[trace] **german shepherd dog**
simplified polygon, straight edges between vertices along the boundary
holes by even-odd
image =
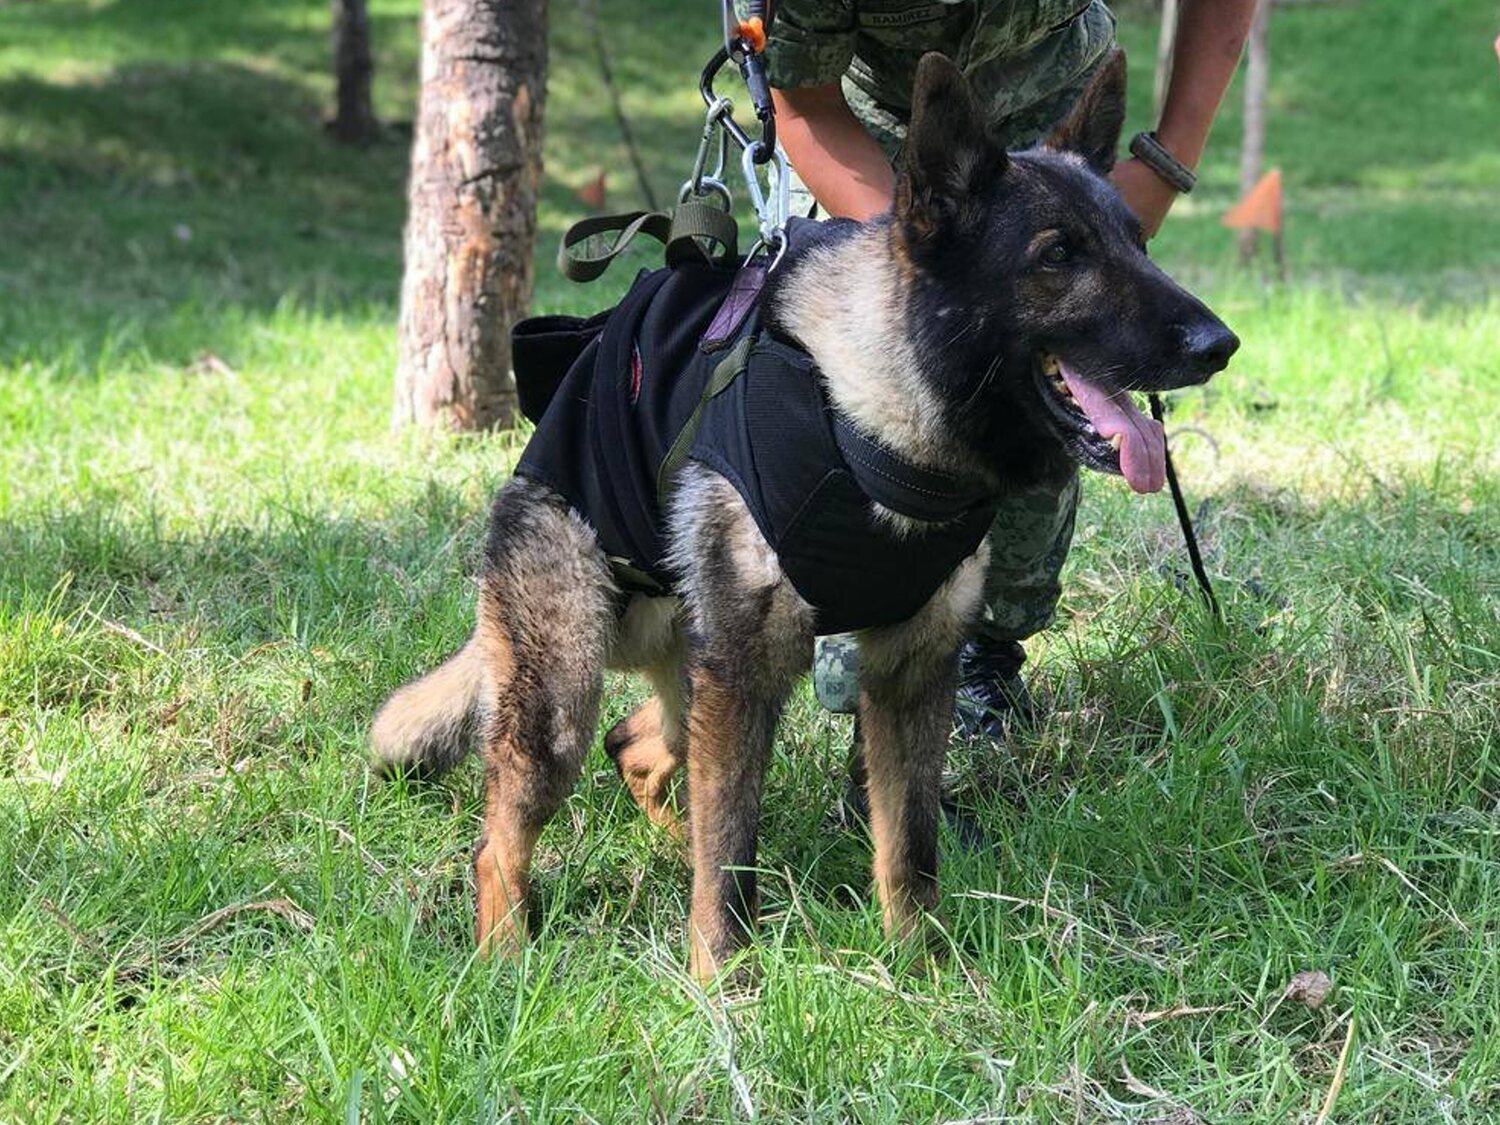
[[[1141,228],[1108,181],[1124,113],[1124,59],[1116,53],[1040,147],[1009,154],[991,140],[960,70],[935,54],[918,67],[909,137],[892,212],[788,258],[770,275],[761,315],[812,355],[832,405],[907,462],[980,476],[995,493],[1072,473],[1074,464],[1123,476],[1136,492],[1162,487],[1162,429],[1139,412],[1128,391],[1163,391],[1201,383],[1224,367],[1239,341],[1218,319],[1146,258]],[[689,961],[696,976],[708,980],[746,941],[757,912],[754,870],[763,781],[783,701],[812,662],[814,619],[732,485],[698,462],[686,462],[664,517],[677,585],[668,597],[620,599],[593,529],[554,491],[532,479],[513,478],[494,501],[473,634],[460,652],[390,697],[372,724],[372,754],[385,769],[429,774],[456,764],[477,741],[485,756],[484,830],[475,857],[478,943],[485,952],[514,952],[525,939],[530,866],[539,835],[573,787],[595,735],[604,668],[644,671],[658,698],[606,738],[636,802],[657,823],[675,823],[669,781],[688,765],[687,823],[693,871]],[[979,613],[988,549],[981,545],[910,620],[858,635],[874,878],[888,933],[912,935],[937,903],[939,785],[955,689],[956,653]]]

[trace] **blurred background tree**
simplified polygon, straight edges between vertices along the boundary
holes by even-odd
[[[379,130],[373,107],[371,91],[373,67],[369,37],[369,23],[366,0],[331,0],[334,69],[336,87],[335,114],[328,124],[331,134],[342,143],[364,146],[374,140]]]

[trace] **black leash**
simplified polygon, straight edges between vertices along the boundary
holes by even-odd
[[[1224,619],[1222,611],[1203,563],[1192,520],[1187,508],[1164,433],[1164,447],[1166,476],[1194,575],[1203,598],[1216,620],[1222,623]],[[1165,430],[1163,402],[1155,393],[1148,395],[1152,416]]]

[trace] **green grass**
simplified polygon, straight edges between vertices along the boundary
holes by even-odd
[[[1472,0],[1299,4],[1276,12],[1271,155],[1288,177],[1290,285],[1270,289],[1237,273],[1218,215],[1232,194],[1239,113],[1227,107],[1192,205],[1171,220],[1156,252],[1224,312],[1246,343],[1229,374],[1179,404],[1177,445],[1231,622],[1215,630],[1176,581],[1183,565],[1169,505],[1090,479],[1058,625],[1028,647],[1052,716],[1006,754],[956,754],[955,768],[995,847],[970,853],[945,840],[946,965],[924,973],[883,942],[869,899],[867,844],[833,825],[849,729],[799,693],[779,743],[762,843],[764,915],[750,992],[719,1004],[683,976],[687,875],[675,848],[641,821],[599,754],[541,847],[541,932],[520,968],[472,960],[469,854],[477,829],[478,769],[425,789],[372,784],[361,762],[363,727],[384,692],[464,637],[483,506],[519,448],[515,436],[437,442],[387,431],[406,153],[403,129],[363,154],[326,144],[325,4],[52,0],[0,8],[0,1121],[764,1121],[1313,1122],[1331,1086],[1350,1020],[1354,1034],[1332,1122],[1488,1122],[1500,1114],[1500,352],[1500,273],[1492,6]],[[560,227],[581,210],[570,189],[609,168],[613,204],[636,201],[576,6],[561,2],[557,3],[538,306],[598,308],[621,282],[569,288],[547,266]],[[695,137],[693,77],[713,31],[696,7],[657,0],[630,6],[614,60],[664,195],[684,173]],[[413,0],[373,0],[381,115],[409,121],[417,66]],[[1293,973],[1326,971],[1336,991],[1318,1011],[1280,998]],[[1152,17],[1131,7],[1121,29],[1146,90]],[[640,689],[617,683],[605,719],[627,711]]]

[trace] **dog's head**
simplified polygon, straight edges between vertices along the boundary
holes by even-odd
[[[1008,154],[988,135],[980,109],[956,65],[939,55],[925,56],[918,69],[910,130],[893,213],[893,233],[908,270],[911,325],[930,376],[953,413],[955,426],[1002,464],[1060,449],[1085,467],[1122,474],[1137,492],[1156,491],[1164,483],[1164,442],[1160,425],[1143,415],[1129,392],[1163,391],[1203,382],[1226,365],[1239,341],[1204,305],[1167,276],[1147,257],[1141,227],[1107,178],[1119,140],[1125,105],[1124,56],[1117,52],[1100,69],[1067,118],[1035,149]]]

